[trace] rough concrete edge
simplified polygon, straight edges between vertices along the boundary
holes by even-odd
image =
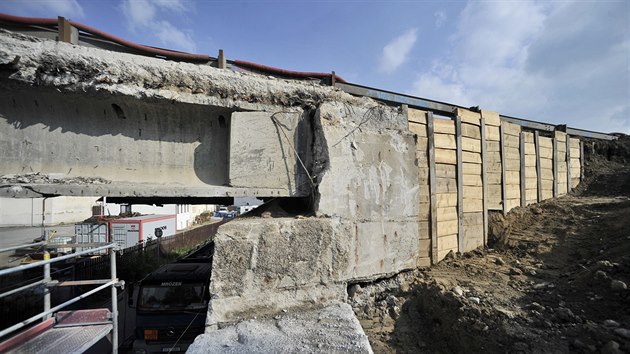
[[[65,92],[124,95],[146,100],[163,99],[195,104],[211,105],[246,110],[278,111],[278,107],[297,106],[313,108],[323,101],[340,101],[358,105],[375,105],[373,100],[365,98],[357,98],[335,88],[308,81],[288,80],[258,74],[218,69],[210,66],[173,61],[68,44],[16,33],[0,28],[0,64],[6,73],[0,78],[15,83],[58,89]]]

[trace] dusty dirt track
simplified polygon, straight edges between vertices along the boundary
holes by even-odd
[[[630,352],[630,266],[630,145],[627,139],[621,142],[621,156],[609,156],[611,149],[601,148],[587,158],[587,178],[572,195],[513,210],[505,218],[500,214],[491,215],[490,248],[450,258],[429,269],[405,273],[376,283],[352,285],[349,289],[351,303],[369,337],[375,353],[415,353],[486,352],[561,353],[576,352],[611,353]]]

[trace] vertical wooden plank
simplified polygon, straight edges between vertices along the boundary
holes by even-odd
[[[481,147],[482,169],[482,189],[483,219],[483,245],[486,246],[487,245],[488,223],[488,214],[487,191],[486,165],[487,153],[486,140],[485,125],[485,121],[483,115],[480,121],[481,129]]]
[[[505,152],[505,140],[504,133],[503,122],[499,127],[500,131],[500,150],[501,172],[501,182],[502,204],[502,211],[504,215],[507,213],[506,183]]]
[[[59,15],[58,20],[58,41],[69,43],[72,43],[72,27],[69,21],[65,18]]]
[[[580,182],[584,181],[584,143],[581,139],[580,142]],[[593,141],[593,152],[595,152],[595,144]]]
[[[429,172],[430,211],[430,228],[431,250],[431,263],[435,265],[438,261],[438,248],[437,225],[437,209],[436,186],[436,172],[435,157],[434,136],[433,113],[428,111],[427,116],[428,158]]]
[[[557,145],[557,139],[554,132],[554,135],[552,139],[552,162],[553,184],[553,198],[557,198],[558,196],[558,178],[557,174],[558,168]]]
[[[525,133],[521,131],[519,135],[519,142],[520,164],[520,185],[521,203],[521,207],[526,207],[526,177],[525,154]]]
[[[457,162],[456,172],[457,192],[458,232],[458,252],[463,253],[464,242],[463,237],[464,237],[463,222],[463,181],[462,158],[462,143],[461,120],[461,116],[456,116],[455,119],[456,147],[456,153]]]
[[[542,201],[542,192],[541,171],[540,159],[539,142],[539,132],[535,130],[534,135],[535,150],[536,156],[536,160],[537,182],[537,201],[540,202]]]
[[[566,137],[566,155],[567,175],[567,193],[570,193],[572,189],[571,176],[571,165],[570,144],[570,138],[568,134]]]

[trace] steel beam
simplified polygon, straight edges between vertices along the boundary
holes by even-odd
[[[569,135],[604,140],[616,140],[618,137],[608,134],[580,129],[567,127],[565,132]]]
[[[336,82],[334,86],[352,95],[367,97],[383,101],[400,104],[406,104],[412,107],[427,109],[432,111],[446,114],[452,116],[456,108],[466,108],[459,106],[450,104],[398,93],[354,84]]]

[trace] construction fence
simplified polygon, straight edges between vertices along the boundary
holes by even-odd
[[[419,173],[419,218],[420,256],[418,264],[424,266],[437,263],[450,252],[467,252],[487,243],[488,223],[488,211],[496,210],[505,213],[518,206],[524,206],[567,194],[578,185],[582,176],[583,156],[583,143],[576,137],[572,137],[561,131],[545,132],[548,136],[544,136],[538,131],[527,131],[519,125],[501,120],[499,114],[482,110],[478,112],[457,108],[454,118],[437,117],[431,112],[407,108],[409,130],[417,136],[417,157]]]

